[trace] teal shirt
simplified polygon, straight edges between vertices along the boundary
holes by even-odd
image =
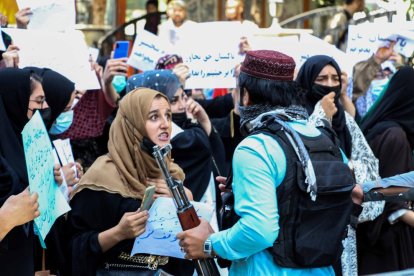
[[[284,179],[286,172],[286,157],[278,142],[270,136],[263,134],[256,134],[248,137],[241,142],[236,149],[233,159],[233,190],[235,198],[235,211],[241,217],[237,223],[229,229],[210,235],[214,251],[220,256],[233,262],[229,272],[232,275],[334,275],[333,269],[329,267],[306,269],[297,269],[281,267],[276,264],[267,249],[272,246],[278,235],[279,229],[279,218],[276,193],[276,189]],[[316,128],[306,125],[306,121],[289,122],[291,127],[301,134],[311,137],[319,136],[320,132]]]

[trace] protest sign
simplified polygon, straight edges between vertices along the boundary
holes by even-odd
[[[149,218],[147,222],[146,231],[135,239],[134,245],[131,253],[132,257],[134,254],[141,253],[175,257],[184,259],[184,254],[180,249],[176,235],[182,231],[176,212],[176,208],[172,198],[158,197],[149,210]],[[213,212],[213,208],[207,204],[198,202],[192,202],[193,205],[199,217],[201,217],[208,221],[212,218]]]
[[[38,193],[38,199],[40,216],[34,220],[39,236],[42,245],[44,245],[44,241],[52,226],[57,218],[70,210],[70,208],[54,179],[54,163],[53,151],[47,131],[39,112],[37,111],[23,129],[22,134],[23,143],[29,183],[30,191]]]
[[[236,64],[240,62],[238,45],[239,46],[241,35],[239,22],[211,22],[195,24],[189,32],[183,34],[179,44],[176,45],[177,49],[183,58],[185,64],[189,65],[191,76],[186,82],[185,89],[200,88],[233,88],[237,85],[234,75],[234,69]],[[204,34],[201,36],[194,37],[194,33]]]
[[[297,64],[297,69],[299,69],[308,58],[315,55],[324,55],[332,57],[338,64],[342,71],[347,72],[349,76],[352,72],[352,69],[354,64],[352,60],[350,60],[344,52],[338,49],[334,46],[312,35],[306,34],[301,34],[300,39],[300,55],[299,60]]]
[[[175,51],[172,45],[165,41],[161,41],[159,37],[147,31],[143,30],[137,34],[131,53],[127,63],[137,69],[144,71],[150,70],[154,70],[156,64],[158,59],[168,54],[175,54]]]
[[[285,36],[280,37],[278,36],[270,36],[256,35],[250,39],[249,43],[254,50],[272,50],[280,52],[290,56],[294,59],[297,64],[300,57],[300,52],[301,48],[299,44],[299,39],[297,35]]]
[[[71,0],[35,0],[37,1],[29,0],[16,0],[19,10],[29,7],[31,9],[32,15],[30,15],[30,20],[27,29],[48,30],[59,31],[70,30],[74,30],[76,22],[75,1]]]
[[[359,25],[349,25],[348,37],[347,52],[348,56],[356,62],[370,58],[376,51],[380,47],[388,47],[391,42],[395,42],[394,50],[399,53],[407,57],[412,56],[414,49],[414,32],[408,29],[400,28],[394,24],[390,23],[384,23],[380,24],[374,23],[367,23]]]
[[[81,90],[96,89],[100,89],[100,85],[95,73],[91,68],[89,61],[89,52],[83,34],[79,31],[67,32],[63,33],[18,29],[2,29],[12,37],[13,43],[19,47],[19,68],[30,66],[42,68],[49,68],[63,75],[75,83],[77,89]]]

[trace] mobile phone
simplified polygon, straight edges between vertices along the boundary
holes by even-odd
[[[127,57],[128,57],[129,49],[129,41],[117,41],[116,43],[115,41],[114,52],[114,59],[122,58]]]
[[[153,196],[155,192],[155,186],[150,186],[146,188],[143,199],[141,204],[140,211],[147,210],[149,210],[154,200],[153,201]]]

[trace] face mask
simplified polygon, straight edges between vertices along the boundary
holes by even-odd
[[[152,156],[153,148],[156,144],[154,143],[148,138],[144,136],[143,139],[143,141],[141,143],[141,149],[146,152],[150,155]]]
[[[42,109],[36,109],[36,108],[32,110],[32,111],[34,115],[36,111],[39,111],[43,121],[46,127],[48,127],[50,123],[51,119],[51,110],[49,106],[48,108]]]
[[[338,99],[340,95],[341,91],[341,89],[340,85],[332,87],[316,84],[315,83],[312,87],[311,94],[316,100],[319,100],[323,98],[323,97],[331,92],[335,92],[335,99]]]
[[[172,121],[180,127],[182,127],[187,120],[187,116],[186,112],[181,112],[183,113],[172,113]]]
[[[115,75],[112,81],[112,84],[114,88],[117,92],[117,93],[121,93],[123,91],[127,84],[126,78],[125,76],[117,75],[116,77]]]
[[[387,85],[389,81],[388,77],[383,79],[376,79],[372,80],[371,85],[371,92],[373,96],[377,98]]]
[[[49,131],[49,133],[53,135],[57,135],[62,133],[66,131],[71,125],[73,120],[74,114],[73,110],[69,110],[71,111],[64,112],[60,114],[52,125]]]

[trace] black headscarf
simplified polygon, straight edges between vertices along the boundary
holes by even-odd
[[[363,119],[361,123],[361,128],[368,141],[372,140],[376,136],[381,133],[386,129],[393,125],[400,125],[404,130],[410,143],[412,149],[414,149],[414,69],[408,66],[400,69],[392,78],[389,83],[387,88],[384,93],[372,107],[372,108]]]
[[[0,69],[0,156],[1,160],[0,165],[0,206],[11,194],[16,194],[24,190],[28,185],[28,179],[23,147],[22,143],[21,132],[28,121],[27,113],[31,91],[30,80],[31,71],[26,69],[8,68]]]
[[[341,70],[335,60],[330,57],[323,55],[315,55],[317,56],[310,57],[302,66],[297,76],[296,80],[306,91],[305,106],[309,114],[312,114],[315,106],[318,101],[322,99],[322,96],[316,95],[311,91],[317,77],[326,65],[330,65],[334,67],[339,77],[340,84],[340,88],[342,88],[341,75]],[[346,124],[344,109],[342,105],[339,101],[339,97],[335,97],[335,104],[338,110],[332,119],[332,127],[335,131],[340,141],[342,150],[343,150],[348,158],[351,156],[352,144],[352,138]]]
[[[64,76],[50,69],[46,68],[27,67],[27,69],[33,71],[42,78],[42,84],[46,98],[46,100],[51,109],[51,119],[49,125],[45,126],[49,129],[58,116],[61,114],[68,104],[70,100],[72,94],[75,89],[75,84]]]

